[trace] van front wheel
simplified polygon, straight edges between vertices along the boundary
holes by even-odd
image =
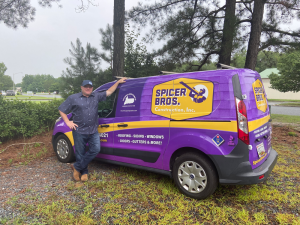
[[[182,193],[189,197],[197,199],[204,199],[210,195],[213,194],[217,187],[218,183],[218,177],[215,169],[212,163],[207,159],[197,154],[191,153],[186,153],[175,160],[173,171],[173,177],[176,184],[181,193]]]
[[[64,163],[69,163],[75,161],[75,156],[73,148],[68,138],[63,134],[61,134],[55,139],[54,144],[54,149],[58,160]]]

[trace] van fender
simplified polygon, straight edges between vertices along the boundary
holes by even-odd
[[[67,126],[63,120],[62,120],[60,121],[59,121],[55,127],[54,127],[52,139],[52,143],[54,143],[54,139],[57,138],[55,137],[62,133],[63,134],[65,134],[68,138],[70,142],[72,145],[73,147],[74,145],[74,141],[72,133],[72,130]]]
[[[203,130],[196,132],[193,128],[190,132],[189,129],[183,129],[183,131],[177,132],[176,132],[175,136],[174,134],[170,135],[170,138],[169,143],[165,151],[163,159],[163,169],[166,170],[170,170],[169,166],[172,155],[179,149],[184,148],[191,148],[198,149],[198,150],[206,155],[223,155],[221,148],[216,146],[212,141],[212,139],[204,134]]]

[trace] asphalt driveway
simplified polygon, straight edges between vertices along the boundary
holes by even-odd
[[[268,102],[269,105],[271,105],[271,114],[280,114],[285,115],[300,116],[300,107],[291,107],[281,106],[277,106],[275,105],[282,103],[280,102]]]

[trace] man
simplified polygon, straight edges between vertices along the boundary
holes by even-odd
[[[88,165],[95,157],[100,151],[100,140],[99,135],[97,130],[98,126],[98,103],[101,101],[105,101],[107,96],[110,96],[116,89],[120,83],[125,83],[126,78],[122,78],[106,91],[101,93],[97,92],[93,92],[93,85],[91,81],[87,80],[83,80],[81,87],[81,92],[74,94],[70,96],[58,107],[60,115],[68,127],[72,130],[74,141],[76,161],[71,167],[73,171],[73,176],[76,181],[88,181]],[[73,116],[73,121],[69,120],[66,114],[71,111]],[[89,151],[85,152],[85,148],[87,143],[89,144]]]

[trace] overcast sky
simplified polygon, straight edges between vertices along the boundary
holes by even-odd
[[[101,50],[99,28],[105,28],[108,23],[112,25],[113,21],[113,0],[96,0],[95,2],[99,4],[98,6],[90,6],[86,12],[77,13],[75,9],[81,4],[81,0],[71,1],[60,1],[63,7],[59,8],[55,3],[51,8],[42,8],[37,4],[38,0],[31,0],[32,4],[36,7],[36,13],[35,20],[28,24],[28,28],[19,28],[16,30],[8,27],[0,22],[0,62],[3,62],[7,68],[6,75],[14,76],[15,83],[21,83],[22,77],[26,74],[34,75],[39,74],[50,74],[57,78],[61,76],[62,72],[69,66],[63,62],[63,58],[70,57],[69,50],[71,47],[71,42],[75,43],[78,37],[85,46],[88,41],[91,45]],[[139,0],[125,0],[125,10],[128,10],[135,6]],[[289,27],[299,29],[299,23],[295,22],[289,25]],[[101,64],[102,69],[106,69],[109,65],[103,61]],[[225,0],[220,1],[225,3]],[[162,46],[157,44],[155,46]],[[150,51],[153,49],[147,49]]]
[[[16,30],[8,27],[0,22],[0,62],[3,62],[7,68],[6,75],[14,75],[14,80],[16,84],[22,82],[22,77],[26,74],[34,75],[39,74],[50,74],[57,78],[62,75],[62,70],[66,69],[68,65],[63,62],[63,59],[70,56],[69,51],[71,47],[71,42],[75,43],[77,37],[81,40],[84,47],[88,41],[93,46],[101,50],[100,43],[100,39],[99,28],[105,28],[108,23],[112,25],[113,21],[113,0],[108,1],[98,0],[99,6],[90,6],[86,12],[76,13],[75,8],[79,5],[81,1],[60,1],[63,7],[59,8],[55,3],[51,8],[43,8],[38,5],[36,0],[31,0],[32,4],[36,7],[36,13],[35,20],[28,24],[28,28],[19,28]],[[125,11],[133,7],[131,6],[137,5],[138,0],[129,0],[125,2]],[[109,66],[102,61],[101,66],[104,69]]]

